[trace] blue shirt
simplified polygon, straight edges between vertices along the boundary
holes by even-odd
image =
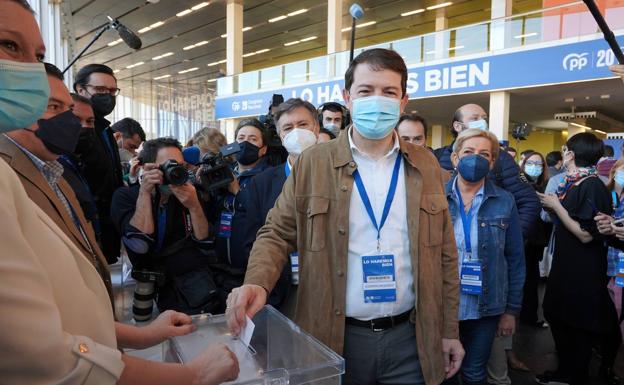
[[[484,186],[482,186],[475,195],[471,207],[473,214],[470,226],[470,239],[472,247],[472,252],[470,257],[467,255],[465,241],[463,224],[461,219],[461,215],[457,213],[454,225],[454,231],[458,253],[458,271],[461,273],[462,266],[464,262],[474,262],[479,261],[478,250],[478,213],[484,197]],[[479,308],[479,297],[481,296],[460,293],[459,321],[476,319],[480,319]],[[460,208],[464,207],[463,202],[460,202],[457,193],[457,177],[453,183],[452,196],[456,203],[456,207]]]

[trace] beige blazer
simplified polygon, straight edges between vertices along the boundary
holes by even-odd
[[[0,320],[0,385],[21,384],[91,384],[104,385],[116,383],[124,367],[120,353],[117,349],[113,316],[106,288],[94,266],[50,217],[31,201],[14,171],[4,162],[0,162],[0,306],[2,313]]]
[[[6,161],[19,177],[30,199],[45,212],[74,243],[94,265],[100,274],[106,286],[113,307],[113,297],[111,280],[107,262],[97,243],[93,227],[86,219],[74,192],[64,178],[60,178],[58,182],[59,187],[74,210],[87,239],[80,232],[66,208],[47,182],[42,174],[26,154],[4,135],[0,135],[0,157]]]

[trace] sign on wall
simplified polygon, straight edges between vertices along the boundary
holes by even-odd
[[[607,66],[618,63],[604,39],[595,40],[507,53],[489,54],[475,59],[455,60],[443,64],[419,66],[408,69],[407,91],[411,99],[466,93],[499,90],[600,79],[612,76]],[[283,88],[255,93],[218,97],[215,101],[217,119],[231,118],[264,114],[268,109],[272,94],[282,94],[284,98],[299,97],[316,105],[329,101],[343,102],[341,91],[344,86],[344,79],[335,79],[330,81]],[[624,46],[624,37],[618,37],[619,42]]]

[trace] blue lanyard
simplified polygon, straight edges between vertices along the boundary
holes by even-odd
[[[284,169],[285,167],[285,174],[288,179],[289,176],[291,171],[289,165],[288,166],[288,161],[286,161],[285,165]]]
[[[459,186],[456,185],[456,190],[459,201],[460,209],[460,214],[462,222],[465,241],[465,250],[470,260],[472,251],[471,242],[471,225],[474,213],[473,210],[473,204],[467,214],[465,211],[462,197],[460,191]]]
[[[397,186],[398,177],[401,161],[401,153],[399,152],[396,159],[389,189],[386,199],[380,224],[378,225],[367,193],[357,168],[353,174],[353,176],[362,201],[371,220],[377,231],[378,251],[379,249],[380,232],[384,225],[387,218],[393,201]]]

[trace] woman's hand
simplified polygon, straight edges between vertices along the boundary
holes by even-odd
[[[515,331],[516,324],[516,320],[514,315],[504,313],[501,317],[499,322],[498,329],[496,335],[499,337],[504,337],[513,335]]]
[[[544,209],[552,211],[556,211],[556,209],[562,207],[559,199],[556,195],[551,193],[545,194],[540,193],[538,192],[537,194]]]
[[[610,225],[613,232],[612,234],[616,236],[619,240],[623,240],[624,242],[624,227],[620,227],[612,223]]]
[[[614,231],[612,225],[614,218],[606,214],[599,213],[594,217],[597,227],[598,231],[603,235],[614,235]]]

